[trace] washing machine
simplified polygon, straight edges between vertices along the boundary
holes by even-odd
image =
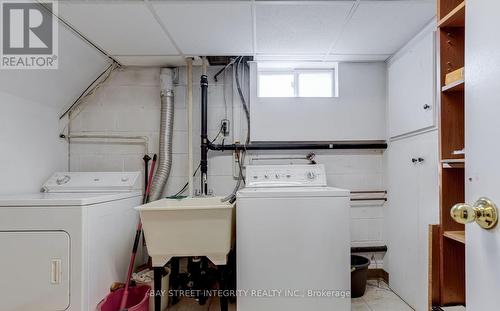
[[[0,311],[49,311],[64,310],[81,311],[94,310],[99,302],[108,292],[112,282],[124,280],[132,247],[138,215],[134,208],[141,204],[142,198],[140,172],[59,172],[53,174],[42,187],[43,192],[23,195],[0,196]]]
[[[308,310],[315,311],[351,311],[350,292],[350,191],[327,186],[325,169],[324,165],[256,165],[246,167],[246,187],[237,193],[237,220],[236,224],[237,254],[237,311],[273,311],[277,310],[298,311]]]

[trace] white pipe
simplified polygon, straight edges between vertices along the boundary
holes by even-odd
[[[72,134],[67,136],[68,142],[72,139],[94,139],[115,140],[119,140],[115,142],[109,142],[103,141],[111,144],[142,144],[145,150],[145,154],[149,154],[149,138],[146,136],[137,136],[115,135],[96,135],[76,134]],[[76,143],[78,142],[73,142]]]
[[[208,62],[206,57],[204,57],[206,56],[202,57],[202,75],[206,75],[207,74]]]
[[[188,137],[188,193],[189,197],[193,196],[194,191],[193,187],[194,183],[193,177],[194,173],[193,160],[193,74],[192,70],[193,60],[192,58],[186,58],[187,66],[187,105]]]

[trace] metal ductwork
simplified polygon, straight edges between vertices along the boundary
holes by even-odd
[[[174,103],[173,80],[174,73],[173,69],[167,68],[161,70],[160,77],[162,90],[161,91],[161,110],[160,125],[159,158],[158,167],[151,186],[149,201],[154,201],[160,199],[169,176],[172,164],[172,146],[173,134],[174,112]]]

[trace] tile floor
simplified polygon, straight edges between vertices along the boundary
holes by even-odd
[[[410,307],[394,293],[389,288],[386,283],[373,280],[369,280],[366,291],[364,296],[360,298],[356,298],[352,299],[352,311],[412,311],[414,310]],[[169,311],[220,311],[218,299],[212,299],[210,302],[203,306],[198,305],[193,299],[184,299],[178,304],[170,308]],[[236,311],[235,305],[230,305],[229,311]]]
[[[389,288],[385,282],[378,282],[374,280],[369,280],[368,282],[366,291],[364,296],[359,298],[353,298],[351,309],[353,311],[412,311],[414,310],[410,307],[393,292]]]

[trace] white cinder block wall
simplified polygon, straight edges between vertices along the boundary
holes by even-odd
[[[140,135],[149,137],[149,153],[158,152],[159,111],[160,105],[160,70],[156,68],[129,67],[116,70],[110,78],[86,104],[85,108],[71,123],[71,133]],[[337,151],[333,152],[317,151],[316,161],[326,165],[330,185],[356,190],[385,190],[384,179],[383,152],[375,150],[366,151]],[[113,144],[79,140],[72,140],[70,146],[70,167],[72,171],[117,171],[128,170],[143,171],[143,162],[144,148],[140,145]],[[175,113],[173,151],[173,167],[164,195],[173,195],[187,182],[187,142],[186,71],[183,66],[180,70],[179,84],[175,86]],[[239,126],[245,129],[236,92],[232,86],[230,70],[225,79],[221,76],[217,84],[212,77],[219,68],[209,67],[209,137],[214,138],[219,129],[220,120],[224,118],[231,120],[231,132],[239,133]],[[352,242],[354,246],[377,245],[384,245],[383,220],[383,206],[378,202],[352,207]],[[235,183],[233,176],[233,158],[231,153],[210,152],[209,157],[209,188],[217,195],[228,195],[232,190]],[[194,92],[193,96],[194,114],[194,168],[199,164],[200,98],[200,90],[199,86],[200,68],[195,66],[193,76]],[[269,157],[281,157],[287,155],[268,152]],[[298,152],[289,154],[294,157],[307,154]],[[264,156],[252,153],[246,159]],[[224,102],[224,80],[226,84],[226,99]],[[199,188],[199,179],[195,178],[195,187]],[[224,142],[232,143],[231,134]],[[284,163],[295,162],[289,160]]]

